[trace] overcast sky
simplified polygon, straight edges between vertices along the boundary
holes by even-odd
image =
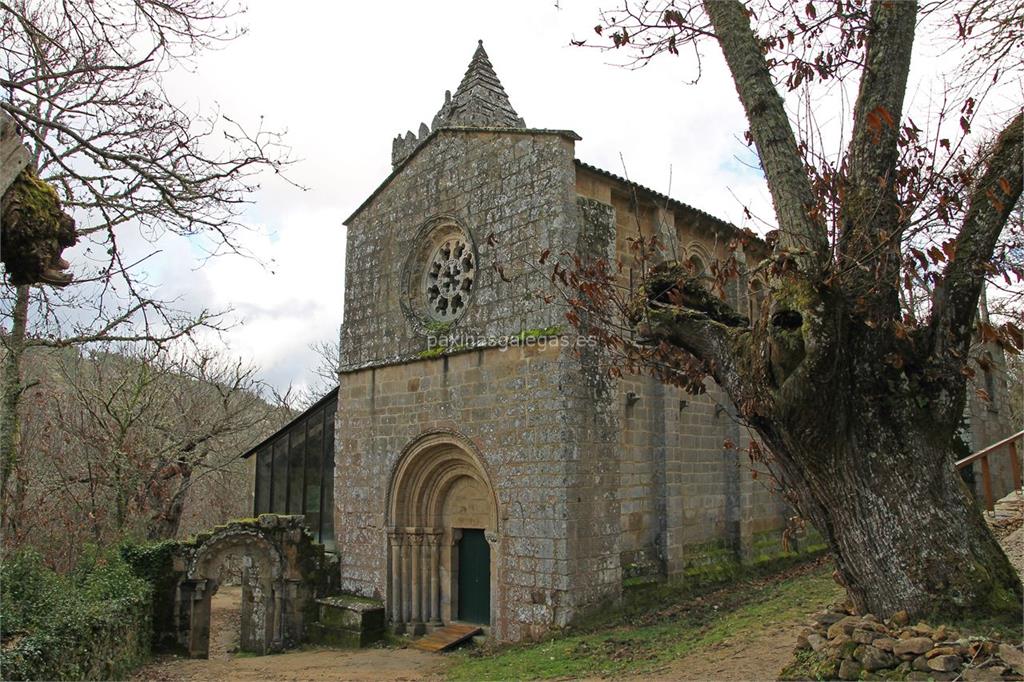
[[[202,57],[190,71],[169,76],[168,88],[186,107],[217,108],[247,124],[285,129],[296,162],[289,174],[306,192],[268,176],[243,221],[252,228],[241,239],[264,263],[232,257],[219,257],[197,267],[195,250],[183,239],[163,240],[159,256],[148,265],[150,280],[164,297],[179,296],[187,307],[232,308],[238,324],[221,338],[231,354],[256,362],[264,378],[280,390],[307,385],[316,359],[307,347],[316,341],[334,339],[343,315],[345,236],[343,220],[388,176],[392,138],[431,119],[443,102],[445,89],[455,91],[480,38],[516,110],[531,127],[573,129],[584,139],[576,145],[578,158],[647,185],[727,219],[742,223],[742,209],[736,198],[763,203],[759,174],[743,164],[755,161],[736,135],[746,128],[731,85],[715,59],[698,87],[684,84],[693,71],[679,60],[663,60],[639,72],[611,65],[621,56],[568,45],[572,37],[590,37],[597,20],[597,4],[542,1],[501,5],[483,2],[389,3],[386,10],[373,3],[289,3],[254,0],[244,18],[248,34]]]
[[[701,83],[690,85],[694,67],[684,58],[662,57],[644,70],[629,70],[616,65],[625,55],[569,46],[570,38],[592,37],[598,3],[542,0],[521,3],[461,2],[321,3],[253,1],[245,18],[248,34],[202,58],[191,73],[173,73],[168,87],[186,106],[215,107],[251,126],[263,115],[266,126],[287,129],[287,141],[299,162],[291,170],[292,179],[310,189],[303,192],[269,177],[243,220],[252,228],[243,241],[266,265],[233,257],[215,259],[198,268],[187,241],[165,243],[159,261],[151,264],[151,278],[165,296],[179,295],[192,307],[233,308],[239,324],[223,337],[230,352],[259,364],[264,378],[280,389],[305,386],[316,361],[308,345],[335,337],[343,312],[345,230],[341,223],[389,174],[392,138],[431,119],[443,102],[445,89],[455,90],[480,38],[517,112],[530,127],[572,129],[584,138],[575,146],[580,159],[632,179],[743,226],[743,202],[762,213],[769,211],[767,194],[751,153],[739,138],[747,126],[718,52],[708,49]]]

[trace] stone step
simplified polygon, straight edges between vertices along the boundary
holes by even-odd
[[[307,629],[307,638],[312,643],[337,648],[364,648],[384,638],[384,630],[356,630],[333,626],[316,622],[309,625]]]

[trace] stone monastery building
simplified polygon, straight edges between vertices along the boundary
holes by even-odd
[[[620,595],[624,579],[639,575],[673,576],[713,564],[751,561],[809,545],[810,538],[785,531],[792,512],[751,470],[743,449],[750,440],[716,386],[697,397],[645,377],[610,378],[596,351],[574,349],[575,331],[566,321],[548,274],[536,265],[543,251],[630,261],[629,238],[653,234],[699,268],[726,254],[725,245],[738,229],[724,221],[574,158],[575,132],[529,127],[514,110],[481,43],[461,83],[428,125],[393,140],[393,171],[349,218],[339,387],[255,450],[255,512],[305,513],[306,526],[339,557],[341,589],[384,601],[391,625],[399,632],[419,633],[456,620],[489,626],[491,637],[505,641],[532,637],[568,622],[588,607]],[[745,311],[751,283],[740,280],[727,295]],[[440,350],[429,340],[448,334],[460,340],[458,345]],[[507,338],[530,338],[538,343],[507,346]]]

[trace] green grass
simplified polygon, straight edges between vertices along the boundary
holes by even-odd
[[[765,622],[794,619],[812,613],[838,598],[841,594],[828,569],[818,566],[811,569],[802,569],[792,576],[743,580],[727,588],[683,601],[672,601],[670,587],[659,586],[626,596],[622,608],[583,622],[583,632],[561,634],[539,643],[512,646],[491,652],[460,651],[451,656],[457,660],[447,674],[455,680],[498,680],[643,674],[697,650],[740,635],[759,631]],[[655,605],[651,600],[652,594],[664,599]]]

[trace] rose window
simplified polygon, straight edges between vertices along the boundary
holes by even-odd
[[[451,236],[444,240],[435,250],[429,260],[425,276],[425,281],[427,304],[431,316],[442,321],[450,321],[459,316],[465,308],[474,279],[476,266],[472,249],[463,236]]]

